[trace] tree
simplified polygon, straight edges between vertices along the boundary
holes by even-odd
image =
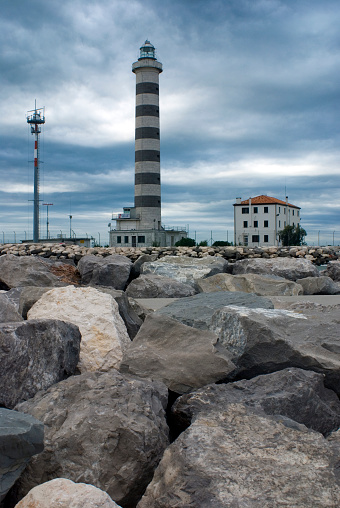
[[[208,241],[206,240],[204,240],[200,242],[199,245],[200,246],[208,246]]]
[[[226,241],[216,241],[211,245],[216,246],[232,246],[233,244],[232,242]]]
[[[192,247],[196,245],[196,243],[194,239],[188,238],[184,238],[183,236],[183,238],[175,243],[175,246],[183,246]]]
[[[287,225],[283,230],[279,231],[279,235],[282,242],[283,246],[299,246],[305,244],[304,239],[307,235],[307,232],[302,228],[299,225],[295,226],[291,226]]]

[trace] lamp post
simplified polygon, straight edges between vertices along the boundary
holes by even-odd
[[[70,234],[69,236],[71,240],[72,234],[72,215],[69,215],[70,223]]]
[[[43,205],[47,207],[47,213],[46,230],[47,230],[46,234],[46,238],[49,239],[49,206],[53,206],[53,203],[43,203]]]

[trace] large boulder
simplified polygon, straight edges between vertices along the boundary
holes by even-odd
[[[141,273],[141,269],[142,265],[146,262],[152,262],[157,260],[158,256],[158,254],[143,254],[138,257],[138,258],[133,264],[131,272],[131,278],[135,278],[139,277]]]
[[[0,323],[13,322],[18,322],[23,321],[22,317],[19,313],[16,307],[10,300],[6,295],[6,293],[0,293]]]
[[[98,285],[111,287],[115,289],[124,290],[129,279],[132,266],[131,260],[122,255],[115,254],[103,258],[93,255],[87,255],[82,257],[78,263],[77,267],[81,275],[81,282],[84,284]]]
[[[42,423],[29,415],[15,411],[12,411],[4,408],[0,408],[0,504],[11,487],[20,476],[32,456],[43,451],[44,428]]]
[[[33,397],[37,391],[43,390],[75,373],[79,358],[81,336],[78,328],[72,324],[50,319],[48,320],[33,320],[29,322],[9,323],[0,325],[0,405],[12,408],[19,402]]]
[[[324,375],[315,372],[294,368],[289,368],[270,374],[258,376],[249,380],[243,380],[226,384],[215,384],[204,387],[194,392],[179,397],[171,408],[172,414],[179,428],[188,427],[198,415],[207,414],[216,411],[223,411],[229,405],[233,403],[241,403],[253,407],[261,408],[266,414],[275,415],[283,415],[314,430],[327,435],[340,427],[340,402],[335,392],[324,387]]]
[[[338,282],[340,282],[340,261],[338,260],[336,261],[332,261],[328,263],[326,269],[323,273],[323,275],[330,277],[333,281]]]
[[[16,287],[29,286],[42,286],[46,287],[65,286],[65,283],[56,275],[52,273],[51,269],[52,265],[37,257],[31,256],[16,256],[11,254],[0,256],[0,289],[8,289]]]
[[[197,284],[199,291],[207,293],[219,291],[239,291],[249,293],[254,293],[260,296],[275,296],[277,295],[292,296],[298,295],[303,293],[302,287],[294,282],[280,277],[266,276],[252,273],[248,273],[241,275],[233,275],[225,273],[220,273],[208,278],[199,280]]]
[[[124,355],[121,365],[121,371],[137,375],[142,378],[157,379],[165,383],[170,390],[181,394],[213,382],[223,379],[235,369],[229,355],[224,348],[217,344],[218,337],[206,330],[202,331],[185,325],[167,316],[161,316],[154,313],[146,318],[137,335]]]
[[[137,298],[180,298],[194,295],[197,291],[190,284],[179,282],[171,278],[153,274],[147,274],[145,275],[141,275],[136,279],[131,282],[127,288],[126,293],[128,297]]]
[[[165,418],[165,410],[167,403],[167,389],[163,384],[123,375],[113,369],[110,373],[93,372],[71,377],[46,391],[38,394],[31,400],[19,405],[17,409],[40,419],[45,424],[45,448],[43,453],[34,457],[17,483],[15,496],[20,500],[30,489],[43,482],[60,477],[93,485],[107,492],[114,501],[125,507],[135,506],[151,479],[154,471],[168,443],[168,429]]]
[[[113,368],[119,368],[123,353],[130,342],[125,325],[119,313],[118,305],[112,296],[91,287],[77,288],[73,286],[62,288],[56,288],[44,294],[33,306],[28,313],[28,319],[41,319],[51,316],[78,326],[81,334],[81,342],[80,359],[78,367],[81,372],[99,370],[106,371]]]
[[[227,305],[246,306],[244,307],[255,308],[274,309],[273,303],[269,299],[252,294],[248,294],[241,292],[215,292],[213,293],[202,293],[186,298],[180,299],[156,311],[159,315],[171,317],[186,325],[203,330],[208,330],[211,324],[212,317],[215,312]]]
[[[326,276],[321,276],[317,277],[308,277],[297,280],[297,283],[302,286],[303,290],[303,294],[308,295],[333,295],[340,294],[340,285],[334,282],[330,277]]]
[[[110,497],[107,493],[91,485],[80,483],[75,483],[70,480],[63,478],[58,478],[42,484],[35,487],[17,504],[15,508],[101,508],[120,508]]]
[[[203,507],[225,508],[236,507],[247,507],[258,508],[283,506],[305,508],[335,508],[340,498],[340,483],[338,471],[339,451],[336,445],[324,438],[321,434],[309,430],[304,426],[282,416],[269,416],[260,410],[239,404],[230,404],[223,410],[206,415],[199,415],[186,431],[181,434],[166,450],[153,478],[137,508]]]
[[[246,259],[235,262],[233,266],[233,275],[236,275],[248,273],[254,273],[262,275],[277,276],[293,281],[307,277],[319,277],[319,272],[312,262],[303,258],[279,257],[281,258],[274,258],[266,259],[260,258]]]
[[[143,274],[154,274],[174,279],[179,282],[191,284],[194,288],[197,280],[214,275],[217,273],[227,272],[228,262],[221,257],[215,257],[209,256],[202,258],[195,258],[183,256],[166,256],[153,262],[146,262],[142,265],[141,272]]]
[[[253,309],[244,307],[230,306],[217,310],[213,316],[209,330],[215,333],[219,339],[219,343],[225,347],[231,355],[232,361],[237,365],[237,375],[248,378],[282,369],[288,367],[298,367],[315,371],[325,375],[325,386],[334,390],[340,396],[340,359],[339,336],[339,306],[324,307],[320,305],[306,307],[296,312],[287,310],[275,309]]]

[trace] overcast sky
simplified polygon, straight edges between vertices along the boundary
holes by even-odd
[[[279,198],[301,207],[301,224],[306,230],[308,244],[326,243],[340,243],[340,139],[339,116],[340,94],[340,0],[40,0],[2,0],[0,18],[0,128],[1,132],[0,163],[0,241],[32,237],[33,221],[33,139],[26,122],[27,111],[33,109],[36,98],[38,107],[44,106],[46,121],[41,138],[41,198],[43,203],[54,203],[49,208],[50,232],[69,234],[69,214],[73,217],[72,228],[78,236],[89,234],[107,244],[112,212],[119,212],[134,202],[134,133],[135,77],[130,66],[138,59],[140,47],[147,37],[155,46],[164,71],[160,76],[162,220],[165,225],[189,226],[191,238],[220,240],[233,239],[233,205],[236,197],[248,198],[263,194]],[[46,206],[41,205],[41,236],[46,236]]]

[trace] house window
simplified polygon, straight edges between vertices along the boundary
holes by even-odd
[[[121,236],[117,236],[117,244],[120,243],[121,243]]]
[[[145,243],[145,236],[138,236],[138,243]]]
[[[252,242],[255,243],[260,241],[259,236],[260,235],[252,235]]]
[[[279,219],[279,227],[281,227],[281,221]]]
[[[253,213],[255,214],[258,213],[258,207],[254,207],[253,209]]]
[[[299,216],[299,211],[297,211],[297,216]]]
[[[243,238],[244,242],[243,240],[244,246],[248,246],[248,235],[244,235]]]
[[[286,227],[286,221],[284,221],[284,227]]]
[[[124,236],[124,243],[129,243],[129,237],[128,236]]]
[[[248,221],[243,221],[243,227],[246,228],[248,227]]]
[[[284,214],[286,214],[286,208],[284,208]]]
[[[268,213],[268,207],[264,207],[264,213]]]
[[[281,212],[281,207],[278,207],[278,210],[280,214]]]
[[[292,211],[292,215],[295,215],[295,210],[293,209]]]
[[[249,207],[243,207],[242,210],[242,214],[249,214]]]
[[[269,236],[268,235],[264,235],[264,242],[267,243],[269,242]]]
[[[256,221],[258,220],[254,221],[254,228],[257,228],[258,226],[258,221]]]
[[[265,220],[264,223],[264,227],[268,227],[268,220]]]

